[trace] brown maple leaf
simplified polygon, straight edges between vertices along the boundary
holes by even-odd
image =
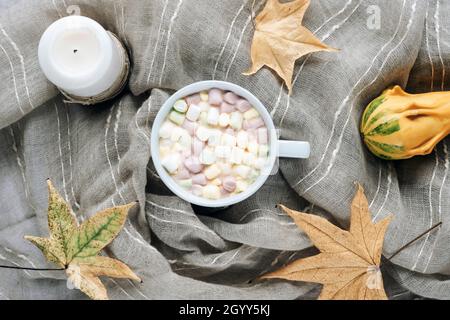
[[[325,219],[314,215],[298,212],[282,206],[283,210],[291,216],[298,227],[306,233],[314,244],[320,251],[318,255],[298,260],[278,270],[263,276],[262,279],[277,278],[299,281],[311,282],[323,284],[323,288],[319,298],[325,300],[331,299],[370,300],[387,299],[383,284],[380,266],[384,236],[392,217],[388,217],[377,223],[373,223],[363,188],[358,183],[358,189],[351,206],[351,220],[350,231],[343,230],[335,226]]]
[[[285,82],[291,94],[292,90],[292,78],[294,69],[295,61],[301,57],[312,52],[325,51],[338,51],[324,44],[309,31],[306,27],[302,26],[302,22],[305,12],[310,4],[310,0],[296,0],[286,3],[280,3],[279,0],[268,0],[265,7],[255,19],[255,31],[252,44],[251,53],[252,67],[243,75],[250,75],[255,73],[265,65],[273,69]]]

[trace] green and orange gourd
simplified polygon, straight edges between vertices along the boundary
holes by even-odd
[[[388,160],[396,160],[407,159],[419,155],[425,155],[431,153],[435,146],[450,133],[450,92],[435,92],[419,94],[408,94],[398,85],[385,91],[367,106],[362,116],[360,129],[365,143],[371,152],[380,158]]]

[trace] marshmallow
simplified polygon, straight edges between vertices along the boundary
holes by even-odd
[[[247,132],[249,136],[249,142],[258,142],[257,135],[256,131],[253,129],[246,129]],[[244,122],[245,124],[245,121]]]
[[[193,184],[198,185],[205,186],[207,183],[207,179],[204,173],[202,173],[192,176],[192,180]]]
[[[266,158],[268,156],[269,150],[269,146],[267,145],[260,145],[259,148],[259,157],[262,158]]]
[[[235,164],[241,164],[243,160],[244,152],[244,150],[240,148],[236,147],[233,147],[232,150],[231,154],[230,161]]]
[[[229,196],[230,194],[231,193],[227,191],[222,187],[224,186],[220,187],[220,189],[222,197],[224,197],[224,198]]]
[[[212,146],[216,146],[220,144],[222,135],[222,133],[221,131],[216,129],[212,129],[211,131],[210,129],[210,134],[208,140],[208,145]]]
[[[249,152],[244,152],[243,161],[244,164],[248,166],[254,166],[256,160],[256,156],[253,154]]]
[[[208,199],[215,200],[220,199],[221,195],[220,188],[217,186],[211,184],[206,186],[203,189],[203,196]]]
[[[225,190],[230,193],[234,192],[236,189],[236,179],[232,176],[228,176],[224,178],[223,177],[222,185]]]
[[[244,113],[244,119],[246,120],[250,120],[254,118],[256,118],[260,116],[257,110],[253,108],[250,109]]]
[[[220,187],[222,184],[222,180],[218,178],[215,179],[211,182],[212,184]]]
[[[167,147],[171,148],[173,144],[173,142],[169,139],[160,139],[160,147]]]
[[[235,112],[231,113],[230,125],[232,128],[236,130],[240,130],[242,128],[243,120],[242,114],[239,112]]]
[[[221,140],[221,144],[225,146],[234,147],[236,146],[237,141],[236,137],[227,133],[225,133],[224,135],[223,133]]]
[[[196,94],[192,95],[186,98],[186,101],[188,105],[190,105],[197,104],[201,102],[201,99],[200,94]]]
[[[252,169],[251,170],[247,178],[248,181],[252,183],[260,176],[260,172],[258,170]]]
[[[242,180],[238,180],[236,184],[236,190],[234,190],[238,193],[241,193],[246,191],[248,188],[248,183]]]
[[[200,158],[198,158],[194,156],[190,156],[192,157],[188,157],[184,162],[184,166],[191,172],[195,174],[199,173],[203,170],[203,166],[199,159]]]
[[[207,102],[209,99],[209,93],[207,91],[203,91],[200,93],[200,97],[201,101]]]
[[[185,119],[185,115],[176,111],[171,111],[169,115],[169,119],[176,124],[180,126],[182,125]]]
[[[168,156],[171,152],[171,147],[167,146],[160,146],[159,150],[160,156],[160,157],[164,157]]]
[[[192,148],[192,152],[195,156],[199,157],[205,146],[205,143],[197,138],[195,138],[193,139]]]
[[[186,168],[183,168],[179,169],[175,178],[178,180],[184,180],[189,179],[191,178],[191,174],[189,172]]]
[[[221,173],[221,171],[218,165],[214,164],[209,167],[205,169],[204,173],[208,180],[213,180],[218,177]]]
[[[223,128],[227,127],[230,123],[230,115],[227,113],[221,113],[219,117],[219,126]]]
[[[192,188],[192,179],[188,179],[184,180],[179,180],[179,182],[178,182],[181,187],[188,189]]]
[[[243,99],[237,101],[235,105],[236,109],[243,113],[251,109],[251,105],[250,104],[247,100]]]
[[[211,132],[211,130],[210,129],[203,126],[199,126],[196,131],[196,137],[200,140],[204,142],[205,142],[209,139]]]
[[[267,162],[267,158],[257,158],[255,162],[254,163],[254,167],[261,170],[262,169],[266,166]]]
[[[200,162],[203,164],[207,165],[211,165],[215,163],[216,159],[216,157],[213,149],[209,147],[206,147],[203,151],[200,156]]]
[[[207,121],[208,124],[214,126],[218,125],[219,121],[219,119],[220,113],[218,108],[210,108],[208,112]]]
[[[188,147],[183,150],[182,152],[182,156],[184,159],[190,157],[192,155],[192,151],[189,145]]]
[[[174,126],[174,127],[171,133],[170,140],[173,142],[178,142],[182,135],[182,131],[185,130],[179,127]]]
[[[247,147],[248,151],[256,156],[258,155],[258,151],[259,147],[258,143],[254,142],[250,142]]]
[[[230,104],[234,105],[239,99],[239,97],[237,95],[232,92],[227,92],[224,96],[224,101]]]
[[[202,109],[201,111],[201,107],[195,104],[191,104],[186,114],[186,118],[191,121],[196,121],[199,119]]]
[[[209,92],[209,104],[219,106],[223,101],[223,94],[222,90],[216,89],[211,89]]]
[[[259,145],[260,144],[268,144],[268,132],[267,128],[260,128],[257,131],[257,135]]]
[[[175,153],[179,153],[184,151],[186,149],[179,143],[177,142],[172,145],[171,152]]]
[[[174,128],[175,127],[174,124],[168,121],[165,121],[162,125],[159,131],[159,137],[163,139],[167,139],[171,137],[172,131]]]
[[[163,158],[162,157],[161,163],[164,168],[171,174],[172,174],[176,172],[180,164],[180,158],[179,154],[175,153],[176,154],[171,154]]]
[[[243,124],[243,128],[246,130],[250,130],[257,129],[266,125],[265,124],[264,120],[260,117],[257,117],[250,120],[245,120]]]
[[[237,146],[240,148],[245,149],[247,146],[249,142],[249,137],[247,132],[243,131],[239,131],[237,135]]]
[[[225,131],[225,133],[231,135],[231,136],[235,136],[235,130],[231,128],[227,128]]]
[[[192,138],[191,136],[186,130],[182,129],[180,130],[183,130],[179,140],[180,145],[184,147],[185,149],[190,151],[191,149],[192,142]]]
[[[223,113],[230,113],[235,111],[235,107],[232,105],[225,102],[223,102],[220,107],[220,112]]]
[[[202,196],[203,192],[203,187],[199,185],[193,185],[191,189],[192,193],[196,196]]]
[[[215,147],[215,152],[216,158],[221,158],[223,159],[229,157],[231,152],[231,147],[229,146],[220,146],[220,145]]]
[[[194,136],[195,134],[196,128],[197,130],[198,125],[197,123],[189,120],[185,120],[182,126],[182,128],[186,130],[191,136]]]
[[[177,101],[176,101],[173,107],[177,112],[181,113],[185,113],[187,110],[188,106],[185,100],[179,100]]]
[[[202,101],[197,105],[200,107],[200,108],[202,112],[207,112],[211,106],[210,105],[208,102]]]
[[[236,174],[244,179],[246,179],[250,173],[251,169],[250,167],[243,165],[239,165],[234,168],[234,171]]]
[[[231,175],[232,173],[232,168],[230,164],[229,163],[225,163],[223,162],[218,164],[221,170],[223,175]]]
[[[202,125],[207,126],[208,124],[207,120],[208,116],[208,112],[204,111],[202,111],[199,118],[199,123]]]

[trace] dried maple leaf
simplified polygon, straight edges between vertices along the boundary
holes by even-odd
[[[279,0],[268,0],[265,7],[255,19],[255,29],[251,51],[252,68],[243,74],[250,75],[255,73],[265,65],[273,69],[285,82],[291,94],[292,88],[292,78],[294,69],[295,61],[301,57],[312,52],[325,51],[338,51],[324,44],[318,39],[306,28],[302,26],[302,22],[305,12],[309,6],[311,0],[296,0],[286,3],[280,3]]]
[[[383,285],[380,265],[384,236],[392,217],[388,217],[375,224],[372,221],[363,187],[359,186],[351,207],[351,220],[350,231],[343,230],[335,226],[323,218],[314,215],[298,212],[282,206],[283,210],[291,216],[297,225],[309,236],[313,243],[320,251],[318,255],[298,260],[276,271],[263,276],[262,278],[280,278],[295,281],[316,282],[324,285],[319,299],[333,299],[370,300],[387,299]]]
[[[93,299],[104,300],[108,298],[106,289],[98,277],[103,276],[118,278],[126,278],[141,281],[127,265],[115,259],[98,255],[100,251],[108,245],[119,233],[123,227],[129,211],[136,203],[107,209],[99,212],[79,225],[69,205],[58,193],[53,186],[50,180],[48,180],[49,197],[48,216],[48,223],[50,234],[49,238],[26,236],[25,239],[30,241],[39,248],[47,259],[65,269],[68,278],[74,287],[82,291]]]

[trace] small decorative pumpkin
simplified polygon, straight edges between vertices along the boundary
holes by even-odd
[[[383,159],[392,160],[408,159],[417,155],[425,155],[431,153],[435,146],[450,133],[450,92],[435,92],[420,94],[407,94],[399,85],[385,91],[368,105],[363,114],[360,129],[366,145],[373,154]]]

